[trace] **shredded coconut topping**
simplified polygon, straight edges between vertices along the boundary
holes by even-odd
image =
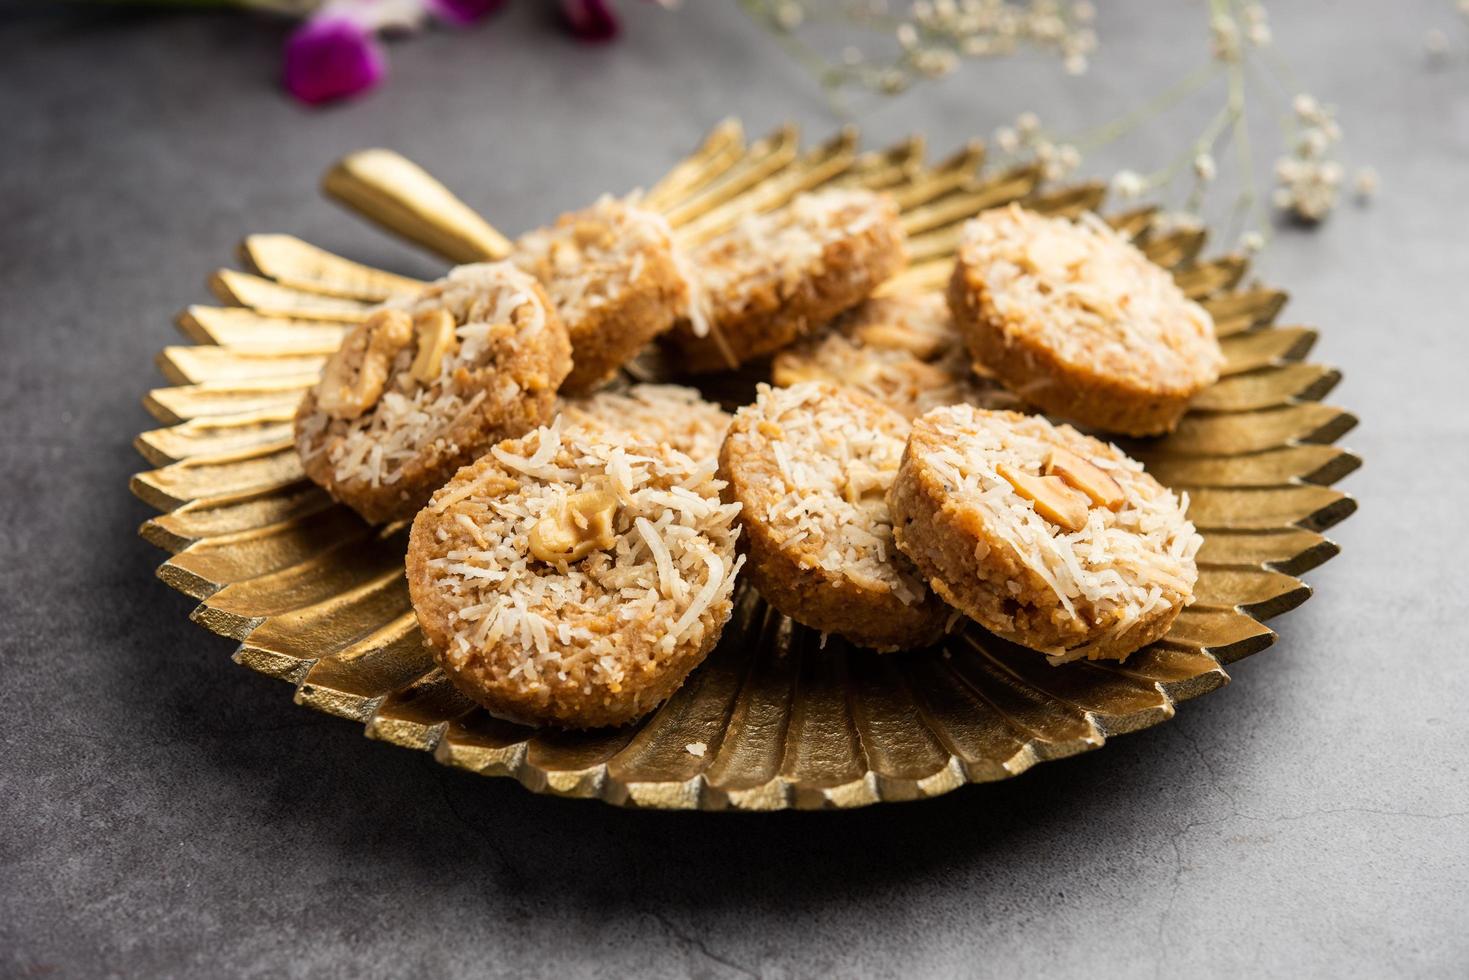
[[[319,410],[301,421],[305,452],[314,455],[326,451],[337,481],[377,487],[397,484],[407,465],[434,447],[447,456],[458,450],[447,442],[448,434],[491,396],[498,403],[509,403],[522,393],[510,377],[485,373],[495,365],[495,345],[501,342],[526,343],[546,328],[547,311],[532,278],[506,262],[461,266],[418,294],[384,304],[414,314],[441,308],[455,318],[455,346],[440,359],[438,374],[426,383],[415,378],[411,370],[417,350],[414,341],[399,351],[392,362],[384,392],[368,413],[349,421],[331,419]]]
[[[783,389],[760,384],[756,402],[736,413],[740,423],[730,437],[734,447],[745,482],[760,487],[765,512],[746,516],[759,521],[798,561],[869,590],[892,593],[908,606],[925,600],[928,588],[893,544],[892,521],[886,499],[902,457],[909,425],[902,417],[865,398],[823,383],[804,383]]]
[[[964,402],[987,408],[1015,408],[1018,400],[997,383],[979,373],[955,325],[942,293],[912,293],[870,299],[837,320],[830,332],[804,341],[776,355],[772,368],[773,380],[783,387],[814,379],[851,386],[912,419],[932,408]]]
[[[703,399],[697,390],[677,385],[639,384],[620,391],[602,391],[588,397],[564,399],[561,406],[565,417],[582,425],[600,425],[635,441],[670,446],[703,464],[711,464],[716,459],[732,417],[718,406]]]
[[[892,201],[865,190],[830,190],[800,195],[781,210],[744,217],[736,226],[697,248],[691,258],[698,272],[699,290],[708,318],[717,326],[721,316],[741,310],[759,299],[778,301],[791,295],[804,281],[824,270],[824,253],[828,246],[860,235],[896,213]]]
[[[1054,592],[1064,613],[1092,626],[1111,623],[1104,636],[1083,647],[1052,651],[1055,662],[1086,657],[1090,647],[1124,635],[1146,616],[1163,607],[1192,603],[1197,572],[1195,557],[1203,540],[1186,518],[1187,496],[1180,499],[1145,473],[1142,466],[1115,447],[1083,435],[1067,425],[1055,426],[1039,417],[979,410],[965,404],[934,410],[915,423],[912,451],[941,478],[949,506],[973,508],[989,532],[1007,543],[1022,564],[1037,574]],[[1052,449],[1059,446],[1088,459],[1117,482],[1125,498],[1118,510],[1092,506],[1083,529],[1069,533],[1044,519],[996,469],[1003,464],[1031,474],[1040,474]],[[1020,594],[1021,583],[1010,581],[1010,592]]]
[[[623,201],[606,194],[587,209],[562,215],[554,225],[527,233],[516,241],[510,260],[541,282],[574,338],[579,326],[592,312],[617,301],[638,282],[647,267],[648,255],[669,254],[673,249],[673,232],[663,215],[637,206],[634,200]]]
[[[1159,267],[1103,220],[1088,212],[1075,222],[1059,217],[1045,217],[1014,204],[982,214],[966,224],[957,258],[970,283],[983,291],[1008,331],[1024,335],[1054,351],[1063,360],[1080,369],[1097,369],[1147,385],[1195,390],[1215,381],[1224,362],[1209,312],[1186,297],[1167,271]]]
[[[594,684],[618,690],[630,672],[716,637],[731,612],[731,594],[743,559],[735,559],[737,504],[723,504],[710,468],[669,447],[634,446],[611,438],[595,427],[562,426],[560,417],[553,425],[501,444],[440,491],[431,506],[437,528],[435,554],[427,563],[433,589],[449,608],[449,662],[461,669],[472,655],[486,658],[502,676],[534,688],[541,685],[590,691]],[[592,486],[611,486],[619,501],[612,523],[615,545],[574,562],[549,564],[532,557],[529,532],[542,518],[562,512],[567,498]],[[680,493],[686,495],[688,506],[669,506]]]

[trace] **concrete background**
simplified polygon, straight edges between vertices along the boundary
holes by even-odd
[[[533,796],[514,784],[447,771],[424,756],[364,739],[358,726],[293,706],[288,688],[230,664],[231,645],[186,621],[192,604],[151,577],[162,555],[133,535],[149,511],[126,492],[154,351],[176,338],[169,321],[246,231],[286,231],[358,257],[428,274],[435,268],[318,198],[315,180],[333,158],[360,145],[391,145],[421,161],[511,233],[602,191],[648,182],[724,114],[741,114],[754,132],[791,117],[819,135],[839,122],[816,87],[728,4],[691,2],[674,15],[626,2],[631,30],[619,45],[584,50],[555,32],[546,9],[526,3],[470,37],[438,32],[392,46],[393,80],[366,101],[320,113],[297,108],[273,87],[282,26],[240,15],[9,10],[0,34],[0,719],[0,971],[13,976],[754,976],[1465,975],[1469,959],[1469,786],[1466,782],[1465,388],[1469,173],[1469,33],[1448,2],[1316,3],[1276,4],[1277,44],[1305,85],[1340,106],[1351,161],[1378,167],[1384,190],[1372,208],[1345,207],[1316,233],[1285,231],[1262,259],[1262,275],[1294,293],[1284,319],[1323,327],[1317,358],[1342,366],[1347,380],[1332,397],[1364,420],[1346,440],[1368,463],[1346,483],[1363,509],[1334,533],[1345,553],[1309,576],[1319,595],[1278,622],[1280,644],[1232,670],[1236,681],[1160,727],[1001,785],[966,788],[938,801],[833,814],[725,815],[639,813]],[[1103,52],[1079,82],[1041,60],[976,65],[955,80],[857,109],[871,145],[921,128],[941,152],[1029,107],[1064,131],[1115,116],[1204,60],[1203,3],[1103,3]],[[1201,100],[1088,160],[1089,173],[1158,164],[1184,145],[1211,111]],[[1447,28],[1456,53],[1439,67],[1424,64],[1423,33]],[[1274,126],[1262,102],[1256,132],[1263,160]]]

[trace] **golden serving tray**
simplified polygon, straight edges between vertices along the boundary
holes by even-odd
[[[1002,779],[1172,717],[1176,704],[1227,683],[1224,665],[1263,649],[1276,637],[1262,622],[1303,602],[1312,590],[1296,576],[1339,552],[1320,532],[1353,513],[1355,501],[1329,486],[1361,464],[1358,456],[1330,445],[1357,423],[1352,414],[1319,402],[1341,378],[1337,370],[1303,361],[1318,335],[1307,327],[1274,325],[1287,295],[1264,285],[1241,285],[1248,262],[1237,254],[1201,261],[1204,231],[1158,232],[1150,208],[1112,216],[1214,316],[1229,366],[1168,438],[1127,445],[1160,480],[1191,495],[1190,515],[1204,536],[1196,601],[1162,640],[1120,664],[1079,662],[1055,668],[974,628],[930,652],[882,656],[829,643],[770,609],[746,587],[719,648],[670,701],[638,725],[584,734],[532,729],[493,719],[456,691],[423,648],[404,580],[405,530],[370,528],[305,479],[290,439],[294,406],[346,329],[380,301],[420,282],[349,261],[286,235],[251,235],[241,246],[246,272],[222,268],[210,281],[224,306],[190,306],[176,321],[192,345],[166,347],[157,360],[170,385],[149,392],[143,403],[165,426],[140,434],[135,446],[157,468],[135,475],[131,490],[162,513],[142,526],[142,536],[173,554],[157,571],[167,584],[202,601],[192,618],[239,643],[235,661],[294,685],[296,702],[364,723],[367,736],[434,753],[439,762],[488,775],[512,776],[534,791],[657,808],[754,809],[845,807],[939,795],[965,783]],[[915,262],[892,286],[937,287],[946,281],[961,222],[984,209],[1017,199],[1038,210],[1069,214],[1102,207],[1105,187],[1097,182],[1047,189],[1035,167],[984,173],[979,143],[928,167],[920,137],[879,152],[859,153],[855,129],[805,151],[791,125],[747,145],[738,122],[726,121],[645,195],[687,241],[709,238],[748,212],[775,208],[802,190],[840,184],[888,190],[901,204]],[[325,191],[379,224],[457,263],[503,257],[508,240],[419,167],[387,150],[368,150],[345,158],[325,176]]]

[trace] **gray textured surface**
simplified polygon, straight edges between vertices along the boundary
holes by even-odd
[[[655,976],[1276,974],[1463,976],[1469,965],[1469,824],[1464,661],[1466,452],[1465,205],[1469,198],[1469,67],[1464,60],[1435,71],[1422,64],[1422,32],[1454,21],[1448,2],[1296,4],[1277,12],[1277,35],[1308,85],[1340,104],[1352,151],[1381,170],[1385,191],[1372,209],[1345,209],[1317,234],[1286,234],[1264,259],[1263,274],[1293,291],[1287,318],[1323,326],[1317,357],[1344,367],[1347,381],[1332,397],[1364,419],[1347,441],[1368,463],[1348,484],[1363,510],[1334,532],[1345,554],[1309,576],[1319,595],[1278,622],[1279,646],[1235,668],[1235,682],[1160,727],[1002,785],[963,789],[939,801],[847,813],[762,816],[635,813],[532,796],[514,784],[446,771],[425,756],[365,740],[357,726],[292,706],[288,689],[230,664],[230,644],[188,623],[190,602],[151,578],[160,555],[132,534],[149,512],[125,491],[154,351],[175,338],[168,321],[246,230],[285,230],[364,259],[432,269],[316,197],[315,178],[337,154],[367,144],[393,145],[420,160],[510,232],[603,190],[646,182],[723,114],[740,113],[755,130],[791,116],[820,132],[835,123],[815,88],[724,4],[668,15],[640,10],[624,44],[581,51],[523,11],[470,38],[441,33],[393,47],[395,79],[375,97],[336,112],[306,113],[272,89],[279,28],[231,16],[25,15],[0,26],[0,555],[0,971],[18,976],[357,975]],[[872,142],[922,127],[941,150],[1028,107],[1070,130],[1116,112],[1201,60],[1200,4],[1104,3],[1104,52],[1087,81],[1066,81],[1050,65],[991,65],[860,114]],[[1166,158],[1203,118],[1141,132],[1094,162],[1097,172]]]

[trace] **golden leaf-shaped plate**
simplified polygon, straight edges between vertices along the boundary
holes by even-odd
[[[404,531],[369,528],[305,479],[290,440],[294,406],[348,326],[386,297],[416,289],[420,282],[332,255],[287,235],[251,235],[242,246],[243,270],[221,269],[210,282],[224,306],[190,306],[177,321],[192,344],[165,348],[157,362],[171,384],[148,393],[144,405],[166,426],[140,434],[136,447],[156,467],[133,478],[132,491],[163,513],[143,525],[142,536],[173,553],[158,571],[166,583],[202,601],[192,618],[239,643],[237,662],[293,684],[297,702],[364,723],[368,736],[432,752],[440,762],[488,775],[511,775],[532,790],[650,807],[758,809],[844,807],[938,795],[964,783],[1001,779],[1172,717],[1175,704],[1228,682],[1223,666],[1274,642],[1263,621],[1305,601],[1311,589],[1295,576],[1337,554],[1321,531],[1354,512],[1354,500],[1329,486],[1359,465],[1357,456],[1330,445],[1356,424],[1352,415],[1319,402],[1341,378],[1337,370],[1304,361],[1317,335],[1310,328],[1274,325],[1286,294],[1260,285],[1241,285],[1248,263],[1237,255],[1201,262],[1202,231],[1161,232],[1146,208],[1111,217],[1213,313],[1229,363],[1222,379],[1201,396],[1173,436],[1129,445],[1160,480],[1191,495],[1191,515],[1205,536],[1197,598],[1164,639],[1121,664],[1077,663],[1055,668],[974,628],[930,652],[881,656],[829,644],[770,609],[746,588],[719,648],[670,701],[639,725],[589,733],[535,730],[496,720],[455,691],[422,647],[403,575]],[[725,122],[645,195],[687,241],[706,239],[750,212],[777,207],[798,192],[833,183],[886,189],[902,204],[915,262],[891,287],[936,287],[946,279],[961,222],[982,209],[1018,199],[1037,209],[1068,214],[1102,207],[1105,188],[1095,183],[1047,189],[1033,167],[985,173],[978,143],[931,167],[917,138],[879,152],[860,153],[853,129],[804,152],[790,125],[748,145],[737,122]],[[457,263],[503,256],[507,239],[420,168],[390,151],[369,150],[345,158],[326,176],[325,191],[381,225]]]

